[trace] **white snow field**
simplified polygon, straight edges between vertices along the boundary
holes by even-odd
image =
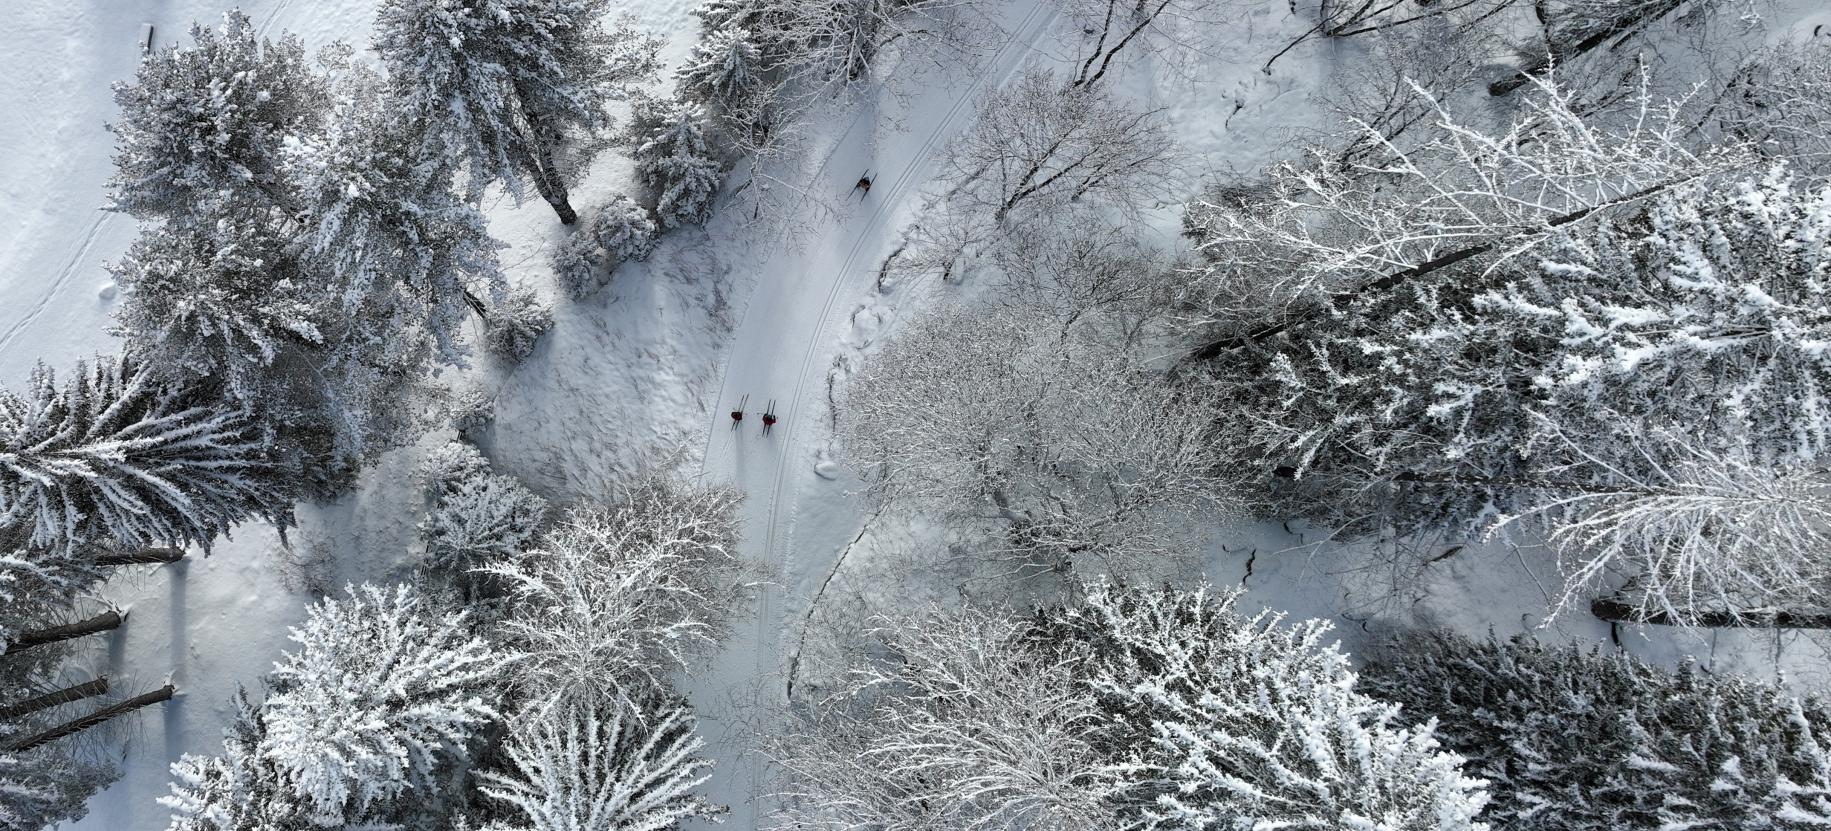
[[[792,230],[754,225],[739,211],[720,212],[706,228],[670,233],[650,262],[622,266],[608,289],[584,303],[556,302],[556,325],[525,364],[507,370],[482,357],[467,371],[497,395],[497,422],[479,441],[496,466],[560,503],[600,496],[617,474],[657,457],[742,491],[743,553],[770,571],[731,641],[705,671],[684,679],[716,762],[708,796],[732,808],[723,828],[756,828],[763,803],[762,762],[744,751],[760,718],[784,702],[785,676],[810,602],[857,539],[870,509],[851,474],[830,469],[829,375],[940,286],[883,294],[874,288],[879,265],[921,213],[940,150],[973,120],[975,98],[1029,64],[1070,59],[1050,0],[1011,0],[999,9],[1004,32],[982,59],[932,70],[898,91],[869,90],[816,125],[801,166],[783,177],[839,210],[811,212]],[[296,32],[312,48],[338,39],[365,46],[372,0],[145,0],[12,0],[0,38],[0,383],[19,385],[37,360],[60,368],[117,346],[108,332],[113,288],[103,264],[123,253],[134,234],[132,219],[100,210],[110,169],[111,83],[131,77],[148,23],[159,45],[181,40],[193,19],[208,23],[238,4],[269,33]],[[122,575],[108,586],[110,600],[132,607],[130,622],[97,647],[93,660],[123,691],[152,686],[170,672],[181,696],[129,724],[123,778],[91,803],[82,831],[152,831],[166,826],[167,765],[181,754],[215,752],[236,686],[258,686],[317,589],[402,577],[411,560],[422,502],[412,472],[420,450],[449,439],[441,434],[390,456],[351,494],[331,505],[302,506],[294,547],[322,546],[330,559],[315,580],[287,575],[277,533],[254,526],[177,566]],[[1539,631],[1553,579],[1504,547],[1475,545],[1435,567],[1429,603],[1407,608],[1363,608],[1352,562],[1306,556],[1305,539],[1276,526],[1226,529],[1203,566],[1216,584],[1246,586],[1250,603],[1333,620],[1351,649],[1395,623],[1428,621],[1471,633],[1537,631],[1550,637],[1610,642],[1610,628],[1584,615]],[[1260,72],[1268,53],[1308,27],[1279,1],[1249,6],[1219,46],[1175,64],[1142,58],[1123,70],[1114,87],[1167,109],[1182,143],[1190,187],[1210,171],[1249,170],[1286,151],[1292,135],[1317,117],[1309,93],[1356,46],[1308,46],[1283,57],[1272,74]],[[1619,646],[1664,664],[1695,654],[1709,667],[1821,683],[1824,654],[1803,636],[1623,626]],[[487,205],[509,275],[553,295],[546,254],[562,229],[544,202]],[[632,0],[625,8],[668,42],[663,57],[679,58],[695,38],[688,0]],[[627,162],[609,153],[573,197],[582,210],[629,186]],[[830,598],[868,607],[894,588],[839,577]],[[1807,21],[1818,0],[1786,0],[1772,19]],[[1164,235],[1174,235],[1179,213],[1168,204],[1150,218]],[[758,417],[772,398],[781,422],[765,437]],[[846,195],[863,171],[877,176],[868,196]],[[727,412],[746,394],[750,412],[735,430]]]

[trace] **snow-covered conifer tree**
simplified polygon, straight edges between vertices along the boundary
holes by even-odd
[[[1545,646],[1527,639],[1474,641],[1445,631],[1408,633],[1365,669],[1361,686],[1370,694],[1401,704],[1404,717],[1413,721],[1434,720],[1437,734],[1450,748],[1470,759],[1470,771],[1497,784],[1483,817],[1497,831],[1574,831],[1578,829],[1806,829],[1831,823],[1831,750],[1826,750],[1831,711],[1821,699],[1797,699],[1774,685],[1736,676],[1707,673],[1688,663],[1673,674],[1621,653],[1604,653],[1579,646]]]
[[[47,746],[24,752],[0,751],[0,831],[35,831],[83,818],[87,812],[86,800],[111,782],[117,774],[108,767],[81,761],[57,748]]]
[[[277,766],[298,796],[309,802],[312,821],[329,826],[358,822],[371,814],[395,808],[410,794],[438,788],[445,765],[467,761],[470,741],[498,716],[492,706],[505,659],[484,641],[470,634],[463,613],[440,611],[415,590],[403,585],[388,589],[366,584],[351,588],[345,600],[328,599],[313,607],[304,625],[291,631],[300,651],[286,654],[270,676],[273,691],[262,706],[260,754]]]
[[[229,11],[217,30],[195,24],[191,31],[193,45],[162,48],[141,63],[133,83],[119,83],[113,88],[121,119],[109,127],[116,136],[115,174],[110,183],[113,206],[142,219],[160,219],[179,224],[237,211],[265,212],[286,207],[280,182],[287,140],[314,132],[331,103],[324,79],[312,71],[299,39],[288,36],[277,42],[260,40],[251,19],[241,11]]]
[[[553,311],[532,287],[521,286],[507,293],[501,302],[492,309],[486,325],[486,339],[491,352],[511,365],[520,363],[532,353],[540,337],[550,329],[553,323]]]
[[[10,549],[10,543],[0,549],[0,653],[23,632],[39,627],[70,606],[84,593],[102,580],[105,572],[84,554],[64,548],[22,547]],[[24,527],[1,534],[0,538],[28,536],[28,530]],[[25,672],[17,672],[15,678],[23,678]]]
[[[667,672],[686,668],[720,641],[741,592],[735,520],[736,495],[728,490],[692,488],[652,474],[623,489],[612,505],[577,507],[558,519],[535,549],[506,564],[483,566],[482,571],[509,584],[512,612],[502,625],[514,646],[529,656],[514,680],[527,699],[547,703],[603,696],[608,689],[634,699],[644,690],[663,687]]]
[[[643,98],[638,101],[636,113],[630,126],[631,141],[638,174],[653,194],[656,213],[662,226],[666,228],[702,223],[711,215],[712,203],[723,177],[723,164],[710,146],[707,135],[709,120],[701,105],[679,98]]]
[[[1398,722],[1399,709],[1356,690],[1346,654],[1323,642],[1329,624],[1316,619],[1287,625],[1282,615],[1264,611],[1248,619],[1236,611],[1239,594],[1212,594],[1208,590],[1140,589],[1101,584],[1089,586],[1082,604],[1038,610],[1032,636],[1045,649],[1083,657],[1075,678],[1097,694],[1096,710],[1114,720],[1121,733],[1114,746],[1138,751],[1124,771],[1131,783],[1123,798],[1125,813],[1145,829],[1227,828],[1412,829],[1419,831],[1484,830],[1476,818],[1487,798],[1482,782],[1464,775],[1460,757],[1442,750],[1428,727],[1406,728]]]
[[[269,733],[259,706],[250,702],[245,690],[239,690],[233,700],[237,715],[223,731],[223,753],[214,757],[186,753],[171,765],[170,794],[157,800],[173,812],[167,831],[275,831],[321,827],[313,821],[315,810],[307,796],[298,792],[277,757],[270,752]]]
[[[375,343],[425,332],[435,339],[446,362],[457,362],[465,353],[457,342],[464,317],[487,299],[499,298],[507,285],[495,252],[503,245],[489,236],[483,215],[453,190],[458,164],[428,149],[427,124],[398,109],[383,75],[354,60],[349,47],[338,44],[321,56],[335,99],[321,132],[288,143],[285,170],[287,186],[300,221],[295,233],[311,270],[336,290],[326,291],[334,305],[329,320],[345,350],[375,349]]]
[[[490,183],[503,182],[517,196],[529,181],[567,225],[577,220],[566,195],[568,184],[602,144],[613,124],[607,105],[625,98],[656,71],[656,42],[636,32],[626,17],[606,26],[610,0],[384,0],[378,11],[375,40],[404,107],[433,126],[430,140],[467,166],[474,197]]]
[[[658,227],[651,211],[625,195],[619,194],[591,213],[585,224],[564,241],[554,255],[554,268],[563,291],[573,300],[581,300],[593,294],[607,282],[612,271],[622,262],[645,260],[655,247]]]
[[[549,504],[512,477],[484,473],[464,478],[451,486],[440,497],[419,528],[430,567],[458,576],[477,566],[505,563],[524,553],[532,544],[547,514]]]
[[[551,710],[530,712],[511,722],[509,737],[503,749],[504,770],[485,770],[479,774],[479,792],[506,805],[515,820],[502,827],[530,831],[596,831],[676,828],[679,822],[694,818],[716,820],[723,811],[695,793],[713,763],[696,755],[704,745],[696,732],[696,721],[684,703],[653,696],[636,703],[619,701],[576,702]]]
[[[90,368],[79,364],[70,381],[60,386],[50,370],[39,366],[23,395],[0,390],[0,527],[19,525],[30,529],[29,544],[39,547],[69,546],[89,542],[105,542],[123,546],[204,545],[246,518],[261,518],[283,528],[291,524],[291,489],[268,459],[265,445],[240,415],[213,397],[160,385],[146,366],[130,359],[101,358]]]

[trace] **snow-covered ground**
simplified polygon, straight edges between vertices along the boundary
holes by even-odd
[[[611,287],[585,303],[557,302],[556,326],[526,363],[509,371],[481,358],[472,373],[497,395],[497,422],[480,442],[498,467],[561,503],[600,495],[617,473],[658,457],[742,490],[743,551],[772,572],[737,635],[705,672],[685,680],[718,759],[710,796],[733,807],[725,827],[755,827],[759,763],[742,752],[761,713],[782,702],[784,676],[809,604],[859,533],[869,511],[851,475],[829,468],[829,375],[939,287],[904,287],[886,296],[874,287],[879,265],[921,213],[940,149],[971,122],[974,98],[1031,62],[1063,61],[1074,51],[1049,0],[1011,0],[999,14],[1006,33],[982,59],[933,73],[898,94],[867,94],[816,126],[797,183],[845,207],[835,214],[815,213],[791,240],[729,211],[702,229],[671,234],[651,262],[623,266]],[[115,347],[107,331],[113,291],[103,264],[123,253],[135,232],[130,218],[100,211],[109,169],[110,84],[132,75],[147,23],[161,45],[180,39],[192,20],[213,21],[227,5],[196,0],[155,0],[131,10],[105,0],[14,0],[0,44],[0,234],[0,383],[18,385],[38,359],[58,367]],[[132,608],[131,619],[94,656],[123,690],[149,686],[173,672],[182,696],[130,727],[125,775],[75,828],[114,831],[164,828],[166,765],[183,752],[213,752],[235,687],[257,683],[286,645],[286,628],[302,619],[311,588],[286,576],[276,533],[250,526],[203,558],[114,580],[108,596]],[[1543,561],[1497,546],[1474,546],[1431,567],[1425,604],[1369,607],[1375,584],[1343,552],[1315,549],[1282,527],[1223,528],[1203,569],[1217,584],[1245,584],[1253,602],[1336,621],[1355,650],[1398,622],[1429,621],[1471,632],[1534,630],[1545,613]],[[1190,187],[1212,170],[1249,170],[1284,152],[1293,133],[1314,123],[1310,93],[1356,46],[1317,46],[1287,54],[1269,76],[1259,70],[1269,53],[1306,27],[1281,3],[1244,3],[1236,26],[1197,54],[1172,63],[1140,62],[1124,71],[1117,87],[1167,110],[1186,154]],[[399,577],[409,558],[421,505],[412,482],[416,448],[391,454],[355,493],[332,505],[303,507],[295,544],[322,544],[331,554],[324,583]],[[1696,653],[1715,668],[1809,677],[1824,657],[1809,640],[1764,634],[1646,628],[1619,632],[1621,647],[1666,663]],[[270,33],[295,32],[311,47],[340,39],[365,44],[373,0],[255,0],[240,5]],[[496,202],[489,213],[511,277],[550,289],[545,254],[561,228],[544,204]],[[636,0],[627,5],[643,26],[670,38],[664,56],[679,57],[691,44],[690,0]],[[581,209],[628,185],[627,166],[609,156],[574,197]],[[734,431],[725,413],[745,394],[754,418],[772,398],[782,422],[766,437],[753,419]],[[1559,637],[1610,642],[1607,626],[1575,616],[1554,625]],[[865,568],[832,594],[872,604]],[[1813,0],[1792,0],[1777,7],[1775,20],[1803,20]],[[863,199],[844,195],[866,169],[878,180]],[[1166,238],[1175,232],[1176,211],[1169,205],[1153,219]]]

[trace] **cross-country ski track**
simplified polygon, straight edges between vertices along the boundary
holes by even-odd
[[[725,736],[709,724],[708,738],[734,751],[713,754],[728,770],[714,772],[711,797],[732,807],[726,827],[754,828],[760,760],[736,757],[745,743],[740,713],[720,713],[718,708],[784,704],[782,639],[793,635],[784,592],[806,603],[804,578],[824,573],[857,528],[855,515],[805,528],[798,521],[799,496],[808,488],[842,488],[842,482],[822,480],[814,472],[814,441],[825,434],[808,423],[826,418],[824,374],[831,365],[844,308],[871,287],[878,262],[910,219],[921,189],[933,176],[936,151],[971,122],[979,96],[987,89],[1007,82],[1038,50],[1038,43],[1057,17],[1050,5],[1038,2],[1012,11],[1022,13],[1002,45],[967,83],[924,87],[898,113],[906,123],[930,125],[910,132],[895,132],[871,103],[837,140],[807,186],[813,192],[845,193],[863,169],[883,169],[870,193],[852,198],[858,212],[841,214],[811,240],[784,248],[755,268],[755,282],[730,349],[718,401],[712,409],[704,458],[704,479],[732,485],[743,494],[741,552],[767,569],[770,578],[756,590],[753,626],[739,625],[730,644],[701,678],[688,685],[709,721],[724,721]],[[780,422],[769,436],[761,435],[755,419],[769,398],[776,398]],[[753,409],[740,429],[732,429],[729,410],[747,393]],[[703,698],[729,691],[738,698],[714,703]]]

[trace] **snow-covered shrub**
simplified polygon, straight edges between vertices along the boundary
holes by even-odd
[[[32,547],[62,547],[95,541],[124,546],[205,546],[243,520],[259,517],[284,529],[292,524],[291,495],[285,478],[269,460],[267,446],[238,410],[196,389],[163,387],[144,364],[126,358],[100,358],[91,366],[78,365],[70,381],[60,386],[51,371],[41,365],[33,371],[24,395],[0,389],[0,528],[29,528]]]
[[[724,812],[695,793],[713,763],[696,755],[704,745],[696,731],[696,721],[684,703],[654,696],[641,702],[602,701],[595,704],[575,702],[552,710],[531,712],[510,723],[509,737],[503,749],[504,770],[485,770],[478,776],[480,793],[504,804],[517,821],[507,827],[529,831],[598,831],[677,828],[679,822],[694,818],[715,820]]]
[[[737,496],[729,490],[689,487],[653,474],[624,488],[608,506],[578,506],[556,520],[536,548],[507,563],[480,569],[509,585],[511,615],[502,625],[511,643],[529,656],[514,680],[524,695],[537,703],[588,699],[613,693],[636,699],[642,691],[664,687],[667,673],[685,668],[720,642],[741,592],[735,512]]]
[[[1482,782],[1464,775],[1461,758],[1442,749],[1428,727],[1407,728],[1398,721],[1399,710],[1356,689],[1347,656],[1324,640],[1330,628],[1325,620],[1286,622],[1282,614],[1264,611],[1247,618],[1237,610],[1239,594],[1169,588],[1147,589],[1100,584],[1089,586],[1080,605],[1039,609],[1031,635],[1043,648],[1079,658],[1075,679],[1096,694],[1097,710],[1116,723],[1119,747],[1137,750],[1124,772],[1131,785],[1122,798],[1126,811],[1145,829],[1221,828],[1416,829],[1420,831],[1483,830],[1476,817],[1487,799]]]
[[[273,761],[297,795],[310,803],[311,820],[325,826],[357,822],[378,811],[384,814],[411,793],[435,790],[447,765],[468,761],[470,741],[498,716],[492,706],[505,659],[484,641],[471,635],[464,613],[440,611],[407,585],[388,589],[366,584],[350,588],[346,600],[327,599],[312,607],[305,623],[291,632],[300,649],[283,657],[270,676],[272,692],[261,708],[260,756]]]
[[[603,287],[619,263],[645,260],[655,247],[658,227],[650,211],[627,196],[619,194],[592,213],[587,222],[564,241],[554,256],[554,268],[563,291],[573,300],[582,300]]]
[[[424,481],[427,495],[435,501],[454,491],[465,482],[489,475],[491,471],[490,463],[475,446],[466,441],[452,441],[431,450],[421,461],[418,471],[420,478]]]
[[[494,420],[496,401],[481,385],[473,382],[463,384],[454,390],[449,401],[450,424],[462,436],[472,436],[485,428]]]
[[[867,359],[843,390],[838,427],[848,453],[866,473],[878,476],[873,489],[903,507],[931,511],[981,528],[991,517],[1000,538],[989,542],[992,551],[1038,569],[1077,563],[1133,568],[1153,566],[1183,548],[1181,537],[1195,511],[1214,504],[1223,493],[1218,452],[1210,435],[1214,421],[1212,406],[1200,393],[1175,383],[1129,351],[1083,335],[1081,327],[1044,328],[1030,309],[972,309],[939,307],[906,323],[896,337]]]
[[[481,565],[501,563],[517,557],[528,548],[536,536],[547,514],[548,503],[512,477],[492,474],[467,477],[442,494],[418,530],[426,545],[427,566],[450,575],[461,575]]]
[[[1831,733],[1831,709],[1820,699],[1799,700],[1774,685],[1743,678],[1708,674],[1688,663],[1672,674],[1624,654],[1607,654],[1577,646],[1545,646],[1527,639],[1474,641],[1445,631],[1408,633],[1365,669],[1361,684],[1368,693],[1399,704],[1410,721],[1435,720],[1437,735],[1452,749],[1470,759],[1470,772],[1495,782],[1493,799],[1482,816],[1497,831],[1708,828],[1740,831],[1816,828],[1831,822],[1831,756],[1825,741]]]
[[[519,287],[511,292],[492,310],[487,323],[486,339],[491,352],[512,364],[518,364],[532,354],[537,342],[553,325],[553,311],[532,287]]]
[[[427,150],[447,154],[447,161],[466,170],[473,195],[500,181],[518,198],[530,182],[568,225],[575,220],[565,191],[614,127],[608,106],[627,97],[655,73],[657,41],[638,32],[629,17],[613,17],[611,0],[386,0],[378,7],[374,41],[396,88],[401,107],[432,125]]]
[[[1246,460],[1291,483],[1294,496],[1283,505],[1359,531],[1395,526],[1401,531],[1479,526],[1506,514],[1534,513],[1567,543],[1584,587],[1606,570],[1636,573],[1651,602],[1683,617],[1685,609],[1810,602],[1828,583],[1810,539],[1778,529],[1811,526],[1788,517],[1826,512],[1819,484],[1831,423],[1823,391],[1831,381],[1831,357],[1819,346],[1831,335],[1823,273],[1831,264],[1831,189],[1800,183],[1779,172],[1726,186],[1674,186],[1635,211],[1538,240],[1535,263],[1513,261],[1486,279],[1420,280],[1227,356],[1211,376],[1246,416],[1225,422]]]
[[[701,105],[678,98],[641,98],[630,126],[632,153],[639,177],[654,197],[656,214],[664,229],[705,222],[712,214],[713,202],[723,178],[724,167],[708,141],[709,119]]]
[[[0,831],[35,831],[83,818],[87,811],[86,800],[112,782],[118,773],[107,766],[81,761],[59,747],[45,746],[28,752],[0,751]]]
[[[1094,691],[1077,682],[1074,663],[1040,655],[1029,646],[1025,624],[1008,616],[968,609],[889,621],[873,632],[888,652],[886,660],[855,663],[834,691],[794,711],[780,739],[768,751],[787,777],[781,784],[784,827],[819,829],[873,828],[885,831],[925,831],[937,828],[1044,828],[1062,831],[1098,831],[1121,827],[1115,804],[1125,784],[1122,767],[1110,752],[1110,742],[1120,739],[1103,720]]]
[[[310,799],[297,791],[273,749],[259,706],[250,702],[245,690],[239,690],[233,700],[237,715],[223,730],[223,753],[214,756],[185,753],[171,765],[170,795],[159,797],[159,803],[173,811],[167,831],[274,831],[323,827],[313,819],[315,811]]]

